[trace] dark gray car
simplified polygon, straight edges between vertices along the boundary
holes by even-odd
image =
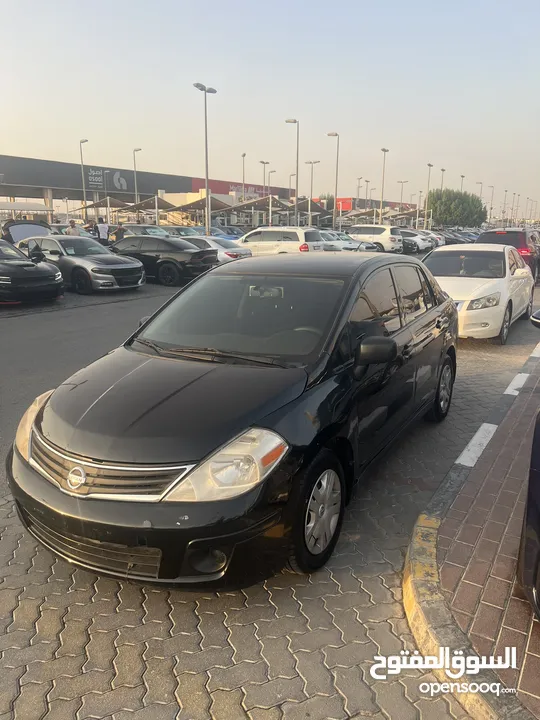
[[[45,236],[26,239],[26,251],[31,258],[34,253],[43,253],[47,261],[56,265],[62,273],[64,285],[81,294],[86,294],[102,290],[115,290],[123,288],[137,288],[145,283],[145,273],[142,263],[134,258],[115,255],[93,239],[76,236]]]

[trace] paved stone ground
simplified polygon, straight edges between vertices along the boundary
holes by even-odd
[[[524,513],[532,439],[540,396],[540,362],[536,362],[525,385],[478,462],[469,474],[440,527],[437,546],[442,591],[461,629],[467,634],[476,651],[482,655],[504,655],[504,647],[516,647],[518,668],[499,671],[499,677],[509,687],[518,689],[518,698],[536,717],[540,718],[540,622],[534,618],[532,608],[515,580],[517,560]]]
[[[228,593],[171,591],[100,578],[57,560],[22,531],[7,495],[0,506],[0,625],[0,720],[15,720],[106,718],[116,720],[195,720],[206,718],[241,720],[392,718],[397,720],[462,718],[467,716],[451,697],[426,698],[419,695],[420,676],[412,670],[389,682],[374,681],[368,670],[375,654],[396,654],[404,647],[413,648],[401,601],[401,571],[410,533],[418,513],[539,339],[530,323],[520,322],[511,331],[510,344],[503,348],[483,343],[462,343],[453,409],[446,423],[437,427],[422,423],[407,433],[365,481],[349,508],[338,548],[328,567],[308,578],[284,573],[242,591]],[[46,364],[65,362],[52,346],[34,364],[47,377],[42,386],[33,377],[33,389],[43,392],[54,373]],[[58,336],[72,331],[84,316],[82,311],[56,313]],[[124,303],[115,303],[100,320],[103,326],[117,315],[125,323]],[[22,382],[13,363],[3,370],[2,383]],[[19,417],[25,409],[18,396],[4,389]],[[3,333],[18,318],[4,318]]]

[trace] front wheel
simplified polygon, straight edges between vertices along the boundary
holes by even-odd
[[[524,313],[520,316],[522,320],[523,319],[530,319],[533,313],[534,297],[534,289],[531,293],[528,304]]]
[[[73,271],[72,278],[72,287],[76,293],[84,295],[91,294],[92,292],[92,283],[90,278],[86,271],[81,269],[77,269]]]
[[[301,482],[297,500],[298,506],[292,532],[292,539],[288,560],[288,568],[297,573],[310,573],[322,567],[331,556],[339,537],[344,513],[346,492],[343,469],[334,454],[327,450],[323,450],[308,467]]]
[[[500,345],[505,345],[507,341],[511,322],[511,309],[510,305],[507,305],[503,319],[500,332],[493,340],[494,343]]]
[[[158,270],[158,279],[159,283],[165,286],[172,287],[177,286],[180,281],[180,274],[177,267],[171,263],[163,263]]]
[[[446,356],[440,373],[436,396],[433,405],[426,415],[426,419],[431,422],[441,422],[447,417],[450,407],[452,398],[454,381],[454,369],[452,361],[450,357]]]

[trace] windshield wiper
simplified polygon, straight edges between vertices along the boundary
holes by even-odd
[[[154,350],[157,354],[162,355],[166,352],[165,348],[150,340],[141,338],[135,338],[133,342],[136,342],[149,347]]]
[[[268,357],[256,356],[221,350],[214,348],[184,347],[168,348],[164,351],[173,354],[192,356],[202,356],[206,358],[214,357],[217,361],[221,358],[228,359],[226,358],[242,360],[251,363],[284,368],[289,367],[288,365],[277,362],[274,358]]]

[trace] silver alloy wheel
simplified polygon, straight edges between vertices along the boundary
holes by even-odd
[[[328,469],[323,472],[315,483],[310,496],[306,512],[304,536],[306,545],[310,553],[317,555],[323,552],[329,545],[335,533],[341,510],[341,484],[338,474],[333,470]]]
[[[510,322],[510,308],[507,306],[503,320],[503,324],[501,332],[502,341],[506,341],[509,332]]]
[[[452,390],[452,369],[448,363],[443,367],[439,387],[439,399],[440,409],[444,414],[447,410],[450,402]]]

